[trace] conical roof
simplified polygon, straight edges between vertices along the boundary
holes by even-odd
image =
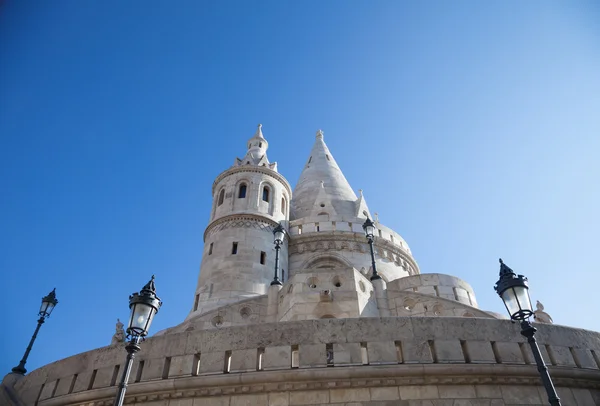
[[[345,218],[350,219],[355,217],[355,204],[357,197],[353,191],[323,139],[323,132],[319,130],[316,136],[316,140],[306,164],[295,187],[291,204],[291,220],[314,216],[322,212],[339,219]]]

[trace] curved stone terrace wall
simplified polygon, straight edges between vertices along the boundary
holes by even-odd
[[[471,318],[394,317],[388,318],[326,319],[241,326],[207,331],[193,331],[151,338],[145,341],[133,367],[125,404],[161,406],[248,405],[326,405],[364,406],[535,405],[548,404],[529,347],[519,332],[519,325],[506,320]],[[67,405],[112,405],[126,354],[122,346],[101,348],[64,359],[37,369],[16,383],[15,389],[26,405],[52,406]],[[536,337],[565,406],[590,406],[600,404],[600,333],[554,325],[539,325]]]

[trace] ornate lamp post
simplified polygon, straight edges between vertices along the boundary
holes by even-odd
[[[154,317],[158,311],[162,304],[161,300],[157,297],[154,282],[154,274],[151,279],[142,289],[139,293],[133,293],[129,298],[130,316],[127,330],[127,334],[130,339],[125,348],[128,354],[122,377],[114,404],[116,406],[122,406],[125,395],[133,361],[137,352],[141,349],[139,345],[147,334]]]
[[[42,302],[39,313],[40,318],[38,319],[38,323],[34,333],[26,350],[23,357],[20,362],[18,366],[12,368],[12,372],[23,375],[26,373],[25,365],[27,361],[29,354],[36,339],[38,333],[42,325],[45,321],[45,319],[49,317],[58,302],[56,298],[55,289],[42,299]]]
[[[276,249],[275,261],[274,278],[270,285],[282,285],[282,282],[280,281],[278,276],[279,272],[279,252],[285,238],[285,231],[281,224],[278,224],[276,228],[273,231],[274,237],[275,251]]]
[[[370,246],[370,250],[373,272],[373,274],[370,279],[372,281],[382,279],[377,272],[373,246],[374,240],[374,236],[376,228],[374,223],[368,217],[363,225],[364,232]]]
[[[500,277],[494,288],[503,301],[512,320],[521,322],[521,334],[526,337],[531,348],[543,383],[551,406],[560,406],[561,404],[546,366],[541,354],[534,335],[537,329],[531,325],[528,319],[533,313],[531,302],[529,296],[527,278],[522,275],[516,275],[500,258]]]

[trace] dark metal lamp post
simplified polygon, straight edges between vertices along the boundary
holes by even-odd
[[[20,362],[18,366],[12,368],[12,372],[23,375],[27,372],[25,366],[30,352],[35,341],[42,324],[46,321],[44,320],[49,317],[52,312],[54,308],[58,303],[56,296],[55,289],[42,299],[42,302],[39,313],[40,318],[39,318],[37,326],[23,357]]]
[[[275,257],[275,261],[274,278],[270,285],[282,285],[282,282],[280,281],[278,276],[279,272],[279,252],[285,238],[285,231],[281,224],[278,224],[276,228],[273,231],[275,248],[276,252]]]
[[[529,296],[527,278],[522,275],[516,275],[513,270],[503,263],[502,259],[500,259],[500,277],[494,288],[503,301],[512,320],[521,322],[521,334],[526,337],[531,347],[542,381],[547,393],[550,405],[555,406],[560,406],[561,404],[546,366],[541,354],[534,335],[537,329],[531,325],[528,319],[533,313],[531,302]]]
[[[154,280],[154,274],[151,279],[142,289],[139,293],[133,293],[129,298],[130,316],[127,330],[127,334],[130,339],[125,348],[128,354],[122,377],[114,404],[116,406],[122,406],[124,399],[135,354],[141,349],[139,345],[148,333],[151,324],[155,315],[158,311],[162,304],[161,300],[156,295]]]
[[[373,274],[370,279],[372,281],[381,279],[381,276],[377,272],[373,246],[374,240],[374,236],[376,228],[374,223],[368,217],[363,225],[364,232],[370,246],[370,250],[373,272]]]

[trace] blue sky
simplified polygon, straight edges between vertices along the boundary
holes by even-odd
[[[0,339],[0,369],[6,373],[18,362],[35,327],[40,298],[56,286],[59,304],[41,332],[27,365],[29,370],[70,355],[109,344],[117,317],[127,319],[129,294],[138,290],[156,273],[158,293],[165,302],[152,327],[153,332],[182,322],[192,306],[214,178],[245,153],[245,145],[259,122],[269,143],[269,159],[279,162],[279,171],[294,185],[312,146],[316,129],[323,128],[328,145],[354,189],[363,189],[370,209],[407,240],[422,271],[455,274],[472,284],[482,309],[503,312],[503,305],[492,289],[498,273],[498,257],[530,279],[532,298],[541,300],[557,323],[600,331],[596,293],[600,284],[598,265],[600,115],[600,8],[597,2],[355,1],[302,2],[100,1],[21,2],[6,0],[0,8],[0,208],[2,293],[0,303],[5,332]]]

